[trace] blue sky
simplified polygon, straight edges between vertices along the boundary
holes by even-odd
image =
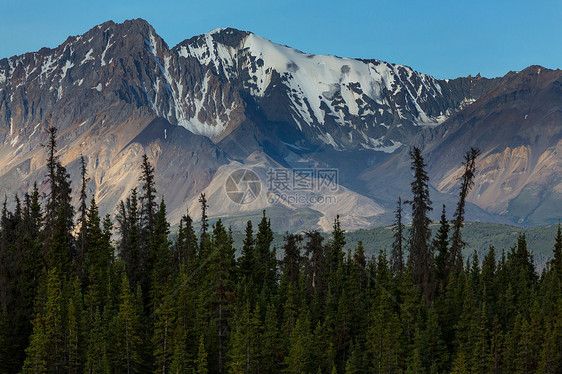
[[[0,0],[0,58],[37,50],[44,46],[55,47],[64,41],[68,35],[81,34],[94,26],[110,19],[117,22],[138,17],[146,19],[171,47],[189,37],[207,32],[216,27],[233,27],[250,31],[278,43],[287,45],[309,53],[338,55],[344,57],[373,58],[408,65],[416,70],[442,78],[481,74],[488,77],[501,76],[511,70],[520,70],[535,63],[550,68],[562,68],[562,1],[476,0],[469,1],[397,0],[344,1],[288,0],[160,1],[107,1],[32,0],[28,1]]]

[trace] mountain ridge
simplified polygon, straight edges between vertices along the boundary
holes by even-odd
[[[470,128],[462,121],[486,101],[502,103],[502,93],[521,73],[510,73],[500,78],[469,77],[439,80],[404,66],[377,60],[364,60],[309,54],[269,41],[249,32],[227,28],[186,39],[171,49],[148,22],[138,19],[121,23],[105,22],[78,36],[72,36],[59,46],[0,60],[0,192],[11,194],[23,191],[41,176],[42,148],[49,125],[59,128],[60,153],[73,178],[78,175],[77,160],[81,153],[87,157],[88,173],[93,177],[88,187],[105,212],[110,212],[135,184],[139,173],[133,169],[143,153],[147,153],[157,169],[157,182],[174,203],[171,216],[180,217],[202,191],[220,191],[227,169],[252,166],[257,156],[280,168],[337,166],[341,173],[342,202],[334,207],[288,206],[288,216],[295,217],[299,209],[312,209],[318,217],[318,226],[327,230],[338,209],[345,213],[342,221],[366,227],[389,222],[396,192],[407,186],[407,150],[412,145],[420,145],[436,165],[432,172],[437,201],[451,201],[455,188],[453,164],[436,156],[432,149],[441,149],[445,132],[453,130],[459,137]],[[525,212],[505,215],[474,200],[469,210],[475,219],[517,223]],[[497,139],[491,134],[486,142],[496,146],[486,150],[486,157],[514,148],[513,140]],[[351,209],[344,201],[368,201],[363,210]],[[216,208],[215,214],[235,213],[236,206],[227,211]],[[495,199],[505,206],[510,200],[496,194]],[[270,203],[262,201],[256,210],[273,207]],[[497,108],[489,103],[485,108],[492,115]],[[531,186],[534,180],[527,178],[522,184]],[[467,145],[458,143],[453,149],[457,151]],[[560,73],[540,67],[553,76]]]

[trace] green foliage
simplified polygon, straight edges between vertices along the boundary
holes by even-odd
[[[410,266],[401,266],[396,244],[389,260],[383,246],[374,241],[385,237],[390,246],[397,231],[382,229],[345,233],[336,217],[331,235],[326,237],[314,230],[277,239],[264,212],[256,228],[248,221],[237,259],[232,231],[220,219],[209,229],[206,197],[202,195],[203,228],[198,242],[190,215],[183,216],[176,241],[170,241],[165,202],[156,202],[153,168],[143,156],[141,201],[134,190],[119,207],[117,248],[113,246],[111,218],[101,218],[94,198],[85,210],[85,188],[81,188],[79,226],[73,226],[68,176],[56,157],[54,130],[48,150],[48,181],[51,187],[43,211],[37,186],[21,200],[16,197],[13,212],[4,204],[0,221],[0,371],[10,373],[277,373],[559,373],[562,369],[562,234],[560,226],[521,234],[497,225],[467,224],[457,237],[459,248],[477,237],[480,248],[461,261],[462,266],[451,271],[449,227],[444,212],[435,237],[431,243],[426,212],[430,209],[422,154],[414,154],[416,226],[410,232]],[[538,267],[535,242],[538,232],[550,234],[551,262],[542,257]],[[500,254],[492,244],[497,239],[499,248],[508,242],[515,245]],[[437,273],[435,281],[422,272]],[[276,248],[283,250],[277,260]]]

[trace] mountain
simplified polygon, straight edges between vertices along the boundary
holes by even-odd
[[[467,77],[441,81],[407,67],[376,60],[364,60],[307,54],[267,40],[248,32],[225,28],[187,39],[171,49],[147,22],[139,19],[117,24],[110,21],[68,39],[58,47],[0,60],[0,192],[8,195],[25,192],[45,175],[43,147],[50,125],[59,128],[59,153],[73,180],[78,181],[80,154],[86,156],[89,188],[104,213],[114,213],[116,205],[138,184],[140,158],[145,152],[155,167],[158,192],[166,197],[172,223],[188,210],[197,219],[197,197],[202,191],[211,197],[210,216],[239,216],[239,222],[266,208],[278,215],[280,231],[319,227],[328,231],[336,214],[340,214],[345,227],[351,229],[389,223],[397,194],[408,197],[408,148],[420,144],[428,158],[435,202],[455,203],[456,178],[465,148],[477,144],[483,151],[476,187],[468,211],[471,219],[533,225],[552,221],[558,215],[560,164],[557,151],[560,138],[560,72],[544,69],[533,75],[525,71],[500,78]],[[296,169],[337,170],[337,188],[304,193],[304,201],[294,201],[290,195],[278,201],[268,186],[270,172],[293,173]],[[238,204],[229,197],[227,187],[238,169],[251,169],[261,186],[259,195],[247,204]],[[314,175],[310,182],[317,187],[326,180]],[[318,202],[318,195],[330,197],[330,201]]]

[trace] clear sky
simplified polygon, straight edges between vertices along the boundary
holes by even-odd
[[[481,74],[488,77],[501,76],[511,70],[520,70],[535,63],[550,68],[562,68],[562,0],[535,1],[505,0],[438,1],[430,0],[238,0],[176,0],[172,1],[118,0],[71,1],[67,0],[0,0],[0,58],[37,50],[44,46],[56,47],[70,35],[78,35],[107,20],[120,21],[138,17],[146,19],[171,47],[192,36],[201,34],[218,27],[232,27],[250,31],[278,43],[288,45],[308,53],[337,55],[344,57],[371,58],[408,65],[418,71],[442,78]]]

